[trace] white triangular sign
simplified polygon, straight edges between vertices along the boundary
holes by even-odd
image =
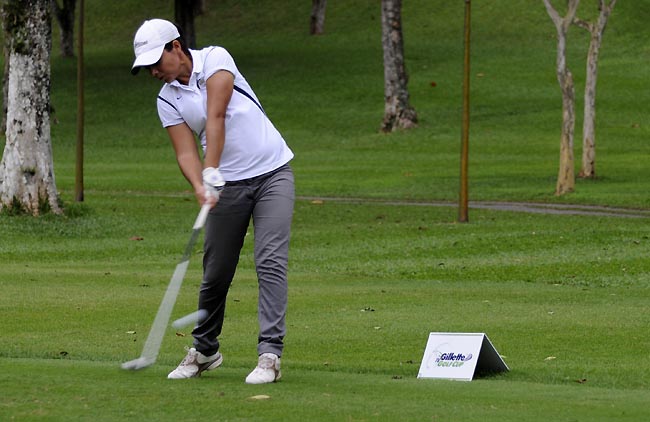
[[[509,369],[490,341],[485,333],[441,333],[431,332],[429,336],[417,378],[435,378],[470,381],[476,377],[508,371]]]

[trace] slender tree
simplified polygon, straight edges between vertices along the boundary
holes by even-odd
[[[567,0],[567,13],[563,18],[548,0],[543,0],[544,5],[556,28],[557,34],[557,47],[556,70],[558,80],[562,94],[562,125],[560,149],[560,162],[555,194],[559,196],[574,191],[575,185],[575,178],[573,145],[575,125],[575,90],[573,76],[566,63],[566,54],[567,32],[575,16],[580,0]]]
[[[596,114],[596,91],[599,53],[601,48],[603,35],[610,15],[615,5],[617,0],[610,0],[607,2],[604,0],[599,0],[598,6],[599,10],[599,16],[595,22],[590,22],[582,20],[578,18],[574,18],[573,23],[578,26],[586,30],[590,33],[590,41],[587,59],[586,72],[586,81],[584,97],[584,110],[583,133],[582,146],[583,144],[581,169],[579,173],[579,177],[586,178],[596,178],[595,120]]]
[[[310,20],[310,35],[320,35],[324,33],[325,12],[326,10],[327,0],[312,0],[312,8]]]
[[[58,0],[51,0],[52,12],[58,22],[60,31],[60,41],[61,57],[74,57],[74,38],[75,16],[76,0],[63,0],[60,6]]]
[[[205,4],[204,0],[174,0],[175,18],[175,23],[181,28],[181,32],[185,43],[189,48],[196,48],[195,17],[204,13],[205,8]]]
[[[35,215],[48,211],[60,213],[59,199],[55,184],[51,146],[49,114],[50,94],[51,5],[49,0],[3,0],[1,11],[5,30],[9,37],[9,63],[6,144],[0,164],[0,209],[6,209],[12,212],[25,212]]]
[[[390,132],[399,129],[414,127],[417,122],[417,114],[414,108],[409,104],[408,77],[405,66],[401,14],[402,0],[381,0],[382,12],[382,37],[384,68],[385,90],[385,111],[381,129],[385,132]]]

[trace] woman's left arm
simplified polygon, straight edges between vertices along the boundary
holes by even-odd
[[[234,78],[233,74],[225,70],[221,70],[209,77],[206,84],[207,92],[206,139],[206,150],[204,160],[204,168],[210,167],[219,168],[221,157],[225,142],[225,126],[226,110],[232,95],[234,83]]]

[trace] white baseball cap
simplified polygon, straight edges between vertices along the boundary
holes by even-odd
[[[157,62],[162,55],[164,46],[168,43],[180,37],[177,27],[171,22],[161,19],[152,19],[144,21],[137,31],[134,38],[134,52],[136,57],[132,67],[131,73],[134,75],[138,73],[141,67],[151,65]]]

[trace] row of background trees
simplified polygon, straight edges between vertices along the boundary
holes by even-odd
[[[573,77],[566,59],[567,32],[570,26],[576,25],[590,32],[590,42],[587,55],[586,82],[584,97],[583,135],[581,168],[579,176],[585,178],[596,178],[596,153],[595,123],[596,115],[596,91],[599,54],[605,29],[609,18],[618,0],[598,0],[598,13],[596,21],[591,22],[578,18],[577,13],[580,0],[566,0],[567,8],[566,15],[562,16],[549,0],[542,0],[547,11],[556,28],[557,34],[557,77],[562,93],[563,115],[560,149],[560,164],[555,194],[560,195],[573,191],[575,186],[574,163],[573,151],[574,147],[575,115],[575,89]]]
[[[2,0],[5,63],[3,91],[3,126],[6,136],[6,143],[0,167],[0,210],[5,208],[37,215],[45,210],[62,213],[55,184],[51,150],[49,119],[50,103],[49,91],[50,80],[51,21],[53,15],[59,25],[61,53],[65,57],[74,57],[74,38],[76,0]],[[557,77],[562,92],[563,116],[560,147],[560,166],[555,194],[560,195],[573,191],[575,184],[573,146],[575,119],[575,91],[572,74],[566,62],[567,31],[570,25],[576,25],[590,32],[590,43],[588,52],[583,135],[583,156],[580,177],[595,178],[595,106],[598,58],[605,26],[617,0],[598,0],[598,18],[593,23],[576,17],[580,0],[566,0],[566,15],[562,16],[549,0],[542,0],[557,30]],[[401,13],[403,0],[381,0],[382,43],[383,47],[385,109],[380,130],[387,132],[411,128],[417,125],[417,112],[409,102],[408,75],[404,58],[404,46]],[[187,44],[192,48],[196,47],[195,18],[205,12],[206,0],[174,0],[175,21],[181,27]],[[324,34],[327,0],[312,0],[309,30],[312,35]]]

